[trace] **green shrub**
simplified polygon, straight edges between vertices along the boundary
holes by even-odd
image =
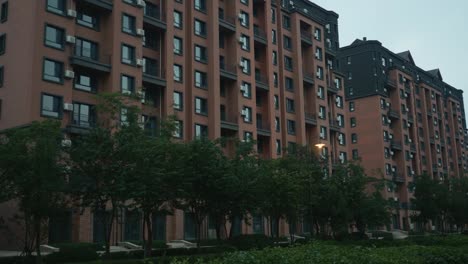
[[[60,251],[49,255],[45,256],[45,262],[48,264],[62,263],[69,262],[83,262],[90,261],[98,259],[98,254],[95,252],[98,250],[102,250],[102,245],[98,244],[88,243],[64,243],[58,244],[51,245],[60,249]]]
[[[393,234],[390,232],[383,231],[377,230],[375,231],[371,231],[372,237],[373,238],[378,238],[382,237],[385,240],[393,240]]]
[[[241,235],[233,237],[228,240],[228,244],[232,246],[233,246],[239,250],[260,249],[262,249],[269,246],[273,246],[274,245],[274,241],[265,235],[261,234],[251,234],[247,235]]]

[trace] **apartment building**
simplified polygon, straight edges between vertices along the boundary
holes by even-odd
[[[346,98],[349,121],[350,152],[353,159],[361,158],[361,163],[369,174],[376,176],[382,175],[387,181],[384,192],[387,198],[394,200],[398,209],[393,211],[392,228],[399,229],[408,229],[414,226],[409,219],[412,213],[410,200],[413,192],[412,182],[415,175],[427,174],[439,180],[454,177],[462,177],[467,169],[468,161],[464,158],[468,148],[467,141],[465,112],[463,102],[463,91],[455,88],[444,82],[441,73],[438,69],[426,71],[417,66],[410,52],[395,53],[385,48],[380,42],[364,38],[340,49],[339,62],[345,76]]]
[[[61,120],[67,136],[72,139],[84,133],[101,119],[96,115],[94,94],[101,92],[114,92],[140,95],[146,129],[151,135],[156,132],[159,120],[174,113],[178,118],[177,138],[188,141],[201,136],[212,138],[227,137],[256,140],[258,151],[263,158],[276,158],[298,145],[306,145],[312,148],[317,144],[325,144],[320,150],[330,165],[347,161],[347,119],[344,98],[344,76],[338,72],[337,54],[339,46],[337,14],[326,10],[306,0],[282,1],[276,0],[66,0],[0,0],[0,130],[26,125],[35,120],[50,118]],[[49,242],[78,241],[102,241],[99,217],[88,212],[71,211],[51,220]],[[190,216],[179,210],[173,216],[154,216],[155,239],[191,239],[194,235],[193,222]],[[138,240],[141,221],[138,212],[123,212],[124,221],[117,225],[112,237],[114,243],[121,240]],[[253,225],[234,223],[239,233],[268,233],[263,216],[253,216]],[[126,109],[121,109],[121,123],[126,121]],[[214,233],[207,224],[204,233],[208,237]],[[286,235],[288,228],[283,222],[280,228]],[[4,214],[13,210],[0,210]]]

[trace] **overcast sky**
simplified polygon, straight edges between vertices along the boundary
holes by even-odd
[[[396,53],[403,51],[410,50],[416,65],[425,70],[439,68],[445,82],[464,91],[465,108],[468,107],[468,84],[467,80],[468,74],[468,0],[447,0],[443,1],[427,0],[314,0],[313,2],[326,9],[335,11],[339,16],[340,46],[346,46],[356,39],[365,37],[369,40],[378,40],[390,50]]]

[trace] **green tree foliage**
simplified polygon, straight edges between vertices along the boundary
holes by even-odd
[[[40,245],[42,241],[44,228],[50,216],[59,210],[65,207],[65,193],[67,189],[67,169],[62,159],[65,157],[62,146],[62,136],[59,122],[46,120],[42,122],[35,122],[24,128],[20,128],[8,131],[2,138],[0,148],[0,163],[1,181],[7,189],[9,195],[2,195],[4,199],[13,198],[18,203],[25,229],[25,245],[24,250],[29,256],[34,248],[37,253],[37,263],[41,263],[41,256]]]

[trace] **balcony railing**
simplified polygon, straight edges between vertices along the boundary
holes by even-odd
[[[236,19],[233,17],[226,16],[220,13],[219,13],[218,19],[219,17],[219,25],[223,28],[227,30],[235,32],[236,26]]]
[[[339,131],[340,131],[341,127],[340,128],[340,124],[337,120],[331,119],[329,121],[330,130]]]
[[[397,119],[401,118],[400,117],[400,116],[399,112],[392,109],[391,108],[388,112],[389,117]]]
[[[305,121],[307,124],[316,125],[317,123],[317,117],[315,113],[311,113],[305,112]]]
[[[397,88],[397,82],[395,80],[388,78],[386,80],[386,86],[392,88]]]
[[[238,129],[238,124],[237,117],[235,117],[227,116],[229,115],[225,112],[221,112],[221,128],[230,130],[237,131]]]
[[[84,0],[81,2],[85,2],[87,3],[95,6],[103,10],[110,11],[112,11],[113,7],[113,1],[111,0]]]
[[[266,136],[270,136],[271,134],[271,130],[270,125],[262,122],[257,122],[256,126],[257,128],[257,134],[259,135]]]
[[[157,6],[156,6],[148,4],[144,7],[144,22],[161,29],[165,30],[167,26],[166,25],[166,17],[165,13],[160,10]]]
[[[236,65],[227,65],[225,62],[221,61],[220,62],[220,71],[221,77],[224,77],[228,79],[235,80],[233,81],[237,80],[237,75],[236,71],[237,69]]]
[[[312,46],[313,42],[312,34],[307,31],[303,30],[301,30],[301,40],[305,43]]]
[[[400,174],[394,173],[392,177],[392,180],[397,183],[404,183],[405,181],[405,176],[404,178],[403,174]]]
[[[256,88],[257,87],[265,90],[269,90],[268,84],[268,80],[267,80],[266,76],[265,76],[260,73],[255,73]]]
[[[99,54],[97,48],[86,48],[79,45],[75,47],[73,54],[70,59],[70,63],[73,65],[77,65],[82,67],[103,72],[110,72],[111,68],[111,55],[105,55]]]
[[[314,75],[315,74],[304,71],[303,74],[303,78],[304,82],[308,83],[312,85],[314,85]]]
[[[392,140],[391,143],[391,148],[398,150],[402,150],[402,145],[401,141]]]
[[[267,38],[266,34],[262,29],[258,27],[254,27],[254,39],[259,42],[265,44],[267,44]]]
[[[410,145],[410,149],[412,152],[416,152],[416,147],[415,143],[411,143]]]

